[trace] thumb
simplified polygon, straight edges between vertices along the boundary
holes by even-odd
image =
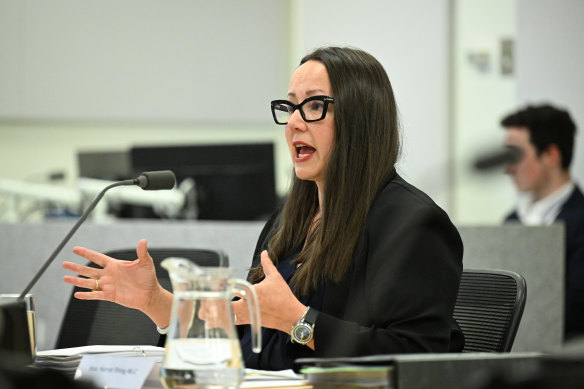
[[[272,261],[269,257],[267,250],[263,250],[261,254],[261,265],[264,273],[266,277],[268,277],[273,274],[278,272]]]
[[[147,249],[147,241],[146,239],[142,239],[138,242],[136,250],[137,251],[138,259],[141,260],[152,261],[152,259]]]

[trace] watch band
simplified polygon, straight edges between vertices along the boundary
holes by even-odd
[[[304,315],[304,321],[312,325],[314,325],[316,320],[317,314],[318,316],[318,311],[310,307],[308,307],[308,308]]]

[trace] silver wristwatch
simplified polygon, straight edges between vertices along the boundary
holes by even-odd
[[[313,337],[314,327],[315,320],[317,315],[318,311],[315,310],[308,307],[298,321],[292,326],[291,333],[291,342],[300,344],[304,345],[311,341]]]

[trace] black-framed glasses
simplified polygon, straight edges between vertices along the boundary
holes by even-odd
[[[305,122],[314,122],[324,119],[326,116],[328,105],[334,103],[333,97],[321,95],[318,96],[313,96],[306,99],[299,104],[294,104],[287,100],[275,100],[271,102],[271,109],[274,120],[277,124],[283,125],[287,124],[289,119],[298,108],[302,117]]]

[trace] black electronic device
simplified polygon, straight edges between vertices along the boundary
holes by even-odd
[[[32,351],[27,315],[27,310],[25,301],[21,299],[20,300],[0,301],[0,353],[8,350],[11,354],[11,358],[15,359],[14,363],[19,364],[26,364],[32,362]]]
[[[193,178],[195,185],[198,215],[196,219],[211,220],[265,220],[272,213],[277,201],[275,179],[274,156],[274,145],[269,143],[190,145],[133,147],[130,151],[130,164],[134,172],[148,170],[169,169],[173,170],[179,183],[184,179]],[[122,216],[137,217],[154,217],[152,210],[133,206],[133,212]]]
[[[128,150],[118,151],[85,151],[78,152],[77,156],[78,176],[82,177],[114,181],[118,181],[123,180],[128,177],[133,176],[130,165]]]

